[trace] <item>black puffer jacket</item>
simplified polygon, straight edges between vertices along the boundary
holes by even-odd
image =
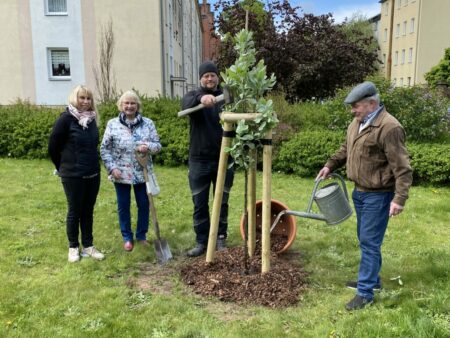
[[[189,159],[199,161],[218,161],[220,156],[220,151],[222,136],[222,128],[219,115],[222,109],[223,103],[218,103],[212,108],[205,108],[190,114],[190,138]],[[201,87],[197,89],[189,92],[182,98],[182,109],[190,108],[200,104],[201,97],[207,94],[217,96],[223,93],[220,88],[213,92],[206,91],[205,89]]]
[[[61,177],[85,177],[100,173],[99,157],[97,147],[99,143],[99,132],[95,120],[88,124],[88,128],[84,129],[78,123],[77,119],[67,111],[63,112],[55,123],[49,140],[48,151],[53,162]]]

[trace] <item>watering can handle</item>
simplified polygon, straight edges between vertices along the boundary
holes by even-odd
[[[315,182],[315,183],[312,194],[309,201],[307,209],[307,213],[310,213],[312,208],[313,200],[320,182],[324,180],[324,178],[320,177]],[[347,190],[344,179],[339,174],[335,173],[331,173],[329,176],[337,178],[341,181],[341,184],[343,188],[346,199],[349,201],[349,198]]]

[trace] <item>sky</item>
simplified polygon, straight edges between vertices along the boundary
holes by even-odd
[[[304,13],[312,13],[316,15],[324,14],[331,12],[336,23],[342,22],[346,17],[350,18],[353,14],[358,13],[363,15],[369,18],[380,13],[381,5],[378,0],[291,0],[290,2],[292,6],[300,6],[303,10]]]
[[[353,14],[358,13],[363,15],[369,18],[380,13],[381,5],[378,0],[290,0],[291,6],[300,6],[304,13],[312,13],[315,15],[325,14],[331,12],[336,23],[341,23],[346,17],[350,18]],[[215,3],[215,0],[207,0],[211,4]]]

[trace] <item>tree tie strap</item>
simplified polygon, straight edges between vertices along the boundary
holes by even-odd
[[[225,131],[224,129],[223,133],[223,137],[228,138],[232,138],[236,137],[236,131],[232,130],[234,131]]]

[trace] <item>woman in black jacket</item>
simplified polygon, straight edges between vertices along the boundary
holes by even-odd
[[[98,122],[99,118],[96,112],[92,92],[86,87],[79,85],[70,93],[68,106],[55,123],[50,137],[48,149],[51,158],[60,177],[67,198],[68,208],[66,223],[66,227],[69,244],[68,262],[76,262],[80,260],[79,241],[78,237],[81,230],[81,241],[82,245],[81,256],[90,257],[100,260],[105,256],[93,246],[93,237],[92,232],[94,207],[100,184],[100,168],[97,148],[99,140]]]

